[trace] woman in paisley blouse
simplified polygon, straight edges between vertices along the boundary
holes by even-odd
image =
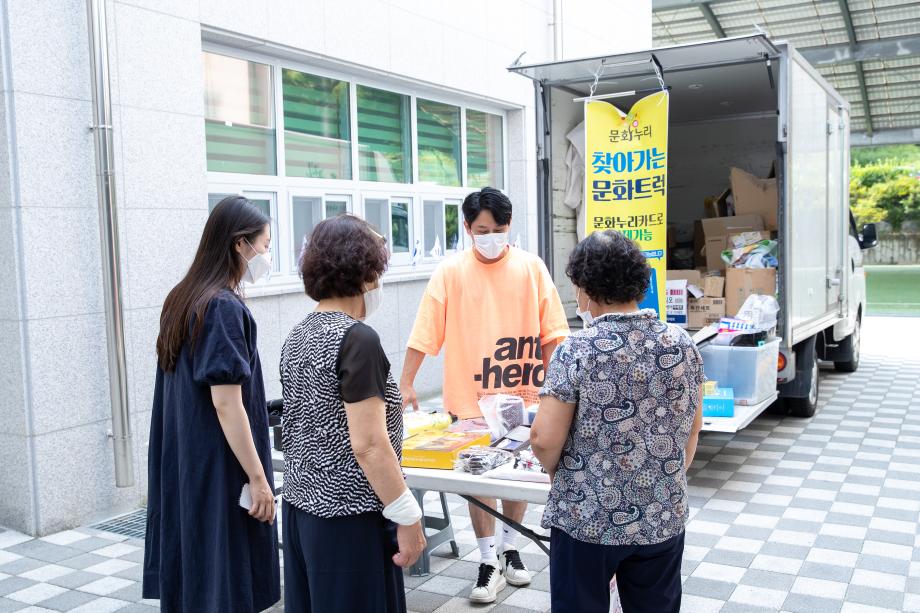
[[[307,295],[319,304],[289,334],[282,350],[281,370],[284,404],[282,443],[285,459],[283,494],[284,590],[286,610],[301,613],[404,613],[406,609],[402,568],[413,564],[425,547],[420,507],[406,486],[400,467],[402,432],[402,401],[377,333],[363,322],[382,301],[381,278],[389,258],[384,239],[359,217],[342,215],[320,222],[307,240],[299,265]]]
[[[542,524],[551,530],[551,584],[553,612],[608,612],[610,595],[609,582],[615,573],[623,612],[679,612],[681,596],[680,568],[684,544],[684,525],[688,515],[686,471],[693,459],[702,422],[701,384],[704,379],[701,356],[684,330],[661,321],[654,310],[638,308],[649,286],[650,270],[642,251],[620,232],[596,232],[578,244],[570,257],[566,273],[576,287],[579,313],[586,327],[570,336],[555,350],[541,394],[541,406],[531,432],[532,447],[553,481]]]

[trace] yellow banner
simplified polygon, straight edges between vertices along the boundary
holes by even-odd
[[[669,96],[665,90],[640,99],[626,115],[612,104],[602,101],[585,102],[586,162],[585,216],[586,222],[586,235],[596,231],[617,230],[636,242],[644,252],[652,268],[652,276],[649,291],[641,307],[656,309],[663,321],[666,315],[665,291],[666,259],[667,145]]]

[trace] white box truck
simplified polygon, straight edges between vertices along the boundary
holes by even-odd
[[[569,309],[574,302],[574,293],[564,273],[567,255],[576,242],[576,214],[564,202],[569,170],[566,165],[567,134],[583,120],[583,104],[574,100],[587,95],[597,76],[596,94],[627,93],[609,101],[624,109],[660,86],[652,63],[658,62],[670,94],[667,223],[690,224],[706,216],[704,200],[726,188],[731,167],[737,167],[762,177],[775,171],[778,195],[777,235],[778,245],[777,297],[780,307],[777,335],[781,337],[775,394],[753,406],[737,406],[734,418],[707,419],[704,429],[732,432],[742,429],[779,398],[777,408],[797,417],[814,415],[819,395],[819,362],[832,362],[839,371],[854,371],[859,364],[860,330],[866,298],[862,251],[877,244],[875,228],[870,224],[857,229],[849,208],[849,105],[791,45],[755,35],[607,56],[534,65],[515,65],[508,69],[533,80],[536,92],[539,247]]]

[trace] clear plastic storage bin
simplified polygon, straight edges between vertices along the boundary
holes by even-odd
[[[733,388],[735,403],[739,405],[754,405],[766,399],[776,390],[777,367],[780,339],[776,338],[758,347],[720,346],[709,344],[699,349],[704,363],[704,371],[708,379],[718,381],[718,388]]]

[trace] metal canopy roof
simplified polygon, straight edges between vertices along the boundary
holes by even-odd
[[[653,35],[655,47],[750,34],[760,30],[775,40],[787,41],[794,45],[851,104],[852,144],[920,143],[920,0],[653,0]]]

